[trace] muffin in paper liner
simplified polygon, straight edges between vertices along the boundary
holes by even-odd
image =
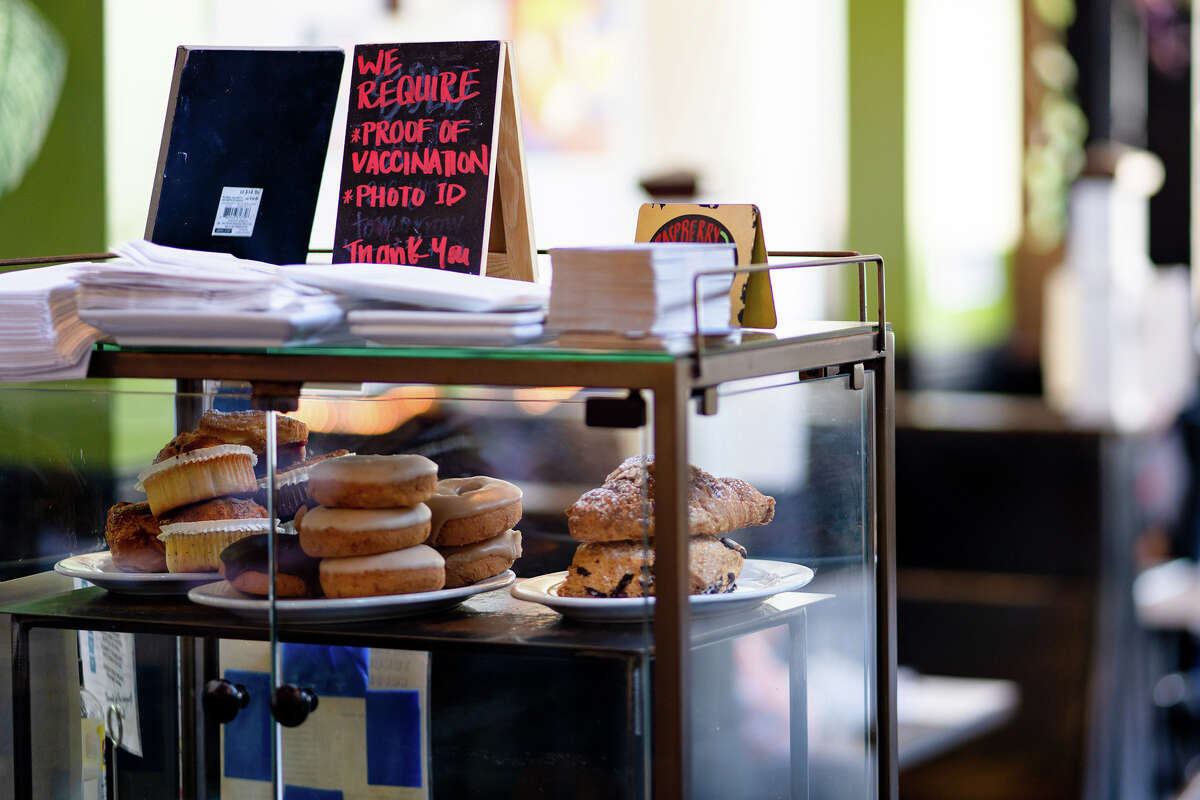
[[[285,471],[276,471],[277,502],[275,511],[281,519],[292,519],[301,506],[308,505],[309,499],[308,491],[309,471],[316,463],[346,455],[352,455],[349,450],[340,449],[321,455],[310,457],[301,464],[293,466]],[[263,506],[267,506],[267,476],[258,478],[258,489],[254,496],[254,500]]]
[[[156,517],[175,508],[219,496],[252,494],[258,489],[253,469],[256,459],[251,448],[239,445],[219,445],[198,449],[165,459],[139,474],[135,488],[145,492],[152,512]]]
[[[277,495],[276,513],[282,518],[292,518],[300,506],[305,504],[308,497],[307,491],[308,479],[308,467],[303,467],[278,474],[276,479]],[[262,505],[267,506],[267,478],[263,477],[257,481],[258,490],[254,496],[255,501]]]
[[[225,547],[251,534],[269,532],[269,521],[266,517],[245,519],[215,520],[162,525],[159,539],[165,543],[168,572],[218,572],[220,564],[219,554]],[[276,520],[276,532],[284,532]]]

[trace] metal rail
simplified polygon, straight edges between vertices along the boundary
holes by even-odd
[[[829,253],[796,251],[797,256],[813,256],[814,260],[792,262],[781,264],[759,264],[698,271],[692,277],[693,342],[695,353],[695,377],[703,377],[704,339],[700,324],[700,283],[704,278],[768,272],[775,270],[816,268],[854,264],[858,266],[859,278],[859,322],[868,323],[865,264],[872,263],[876,264],[877,280],[877,352],[883,352],[886,348],[885,269],[883,258],[879,255],[865,255],[840,252]]]

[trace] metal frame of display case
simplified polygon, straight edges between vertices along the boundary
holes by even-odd
[[[526,387],[567,385],[652,392],[656,473],[655,530],[677,532],[655,538],[656,594],[653,652],[653,796],[660,798],[690,797],[689,648],[695,643],[687,595],[687,527],[688,403],[696,397],[703,413],[715,413],[716,387],[723,382],[793,372],[804,378],[846,374],[853,388],[862,388],[866,370],[875,374],[874,396],[872,516],[866,520],[868,566],[875,569],[875,663],[867,665],[876,690],[873,728],[866,735],[878,754],[878,797],[887,800],[897,797],[894,500],[894,343],[884,315],[884,259],[875,255],[840,255],[780,265],[758,265],[703,273],[707,275],[850,265],[858,265],[859,323],[845,323],[836,329],[779,341],[751,342],[732,349],[711,349],[697,336],[694,352],[673,355],[657,352],[647,359],[616,351],[609,360],[595,354],[465,349],[430,356],[427,349],[381,351],[365,347],[331,356],[318,348],[284,348],[255,352],[102,348],[92,354],[89,377],[175,379],[184,390],[200,380],[241,380],[261,386],[297,386],[305,380]],[[265,626],[226,620],[217,623],[163,618],[160,605],[117,615],[116,609],[128,604],[114,600],[110,615],[84,613],[89,605],[67,608],[45,601],[0,609],[13,615],[15,770],[17,798],[31,797],[31,764],[28,629],[35,627],[80,628],[235,638],[264,638]],[[866,265],[876,265],[877,320],[868,321]],[[286,628],[289,637],[346,642],[344,638]],[[372,638],[360,629],[347,637],[360,645]],[[94,608],[105,609],[105,602],[75,593]],[[418,638],[405,646],[428,645],[434,638]]]

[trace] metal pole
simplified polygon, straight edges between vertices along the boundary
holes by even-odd
[[[690,797],[690,666],[689,662],[690,620],[687,591],[688,559],[687,495],[689,484],[687,436],[688,364],[677,360],[668,367],[667,378],[654,384],[655,499],[655,612],[654,629],[655,649],[653,713],[654,748],[653,783],[656,799]]]
[[[29,630],[14,616],[11,622],[11,674],[12,708],[13,763],[14,797],[18,800],[29,800],[32,796],[32,747]]]
[[[876,379],[874,398],[875,420],[875,465],[876,503],[875,514],[876,558],[876,657],[877,717],[879,772],[879,797],[883,800],[895,800],[898,796],[898,758],[896,737],[896,588],[894,472],[895,468],[894,439],[894,335],[888,331],[886,335],[884,357],[874,362]]]

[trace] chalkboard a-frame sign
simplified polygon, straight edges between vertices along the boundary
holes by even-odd
[[[232,253],[236,256],[280,264],[305,262],[344,62],[341,49],[251,49],[178,47],[145,236],[154,243],[181,248]]]
[[[363,262],[417,265],[466,273],[535,280],[536,266],[511,44],[500,41],[370,44],[355,46],[352,63],[345,146],[333,254],[334,263]]]

